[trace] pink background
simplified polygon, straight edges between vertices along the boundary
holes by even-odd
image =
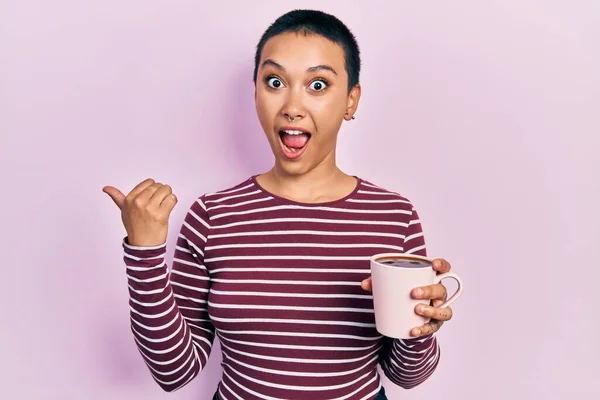
[[[600,361],[598,297],[600,224],[600,1],[524,0],[435,2],[393,1],[242,1],[57,1],[12,0],[0,4],[0,110],[2,291],[2,317],[0,336],[2,399],[209,399],[219,379],[220,350],[216,347],[206,372],[175,394],[164,394],[151,379],[129,331],[127,294],[120,242],[124,233],[116,207],[100,190],[107,183],[127,191],[147,176],[171,184],[181,200],[172,217],[170,250],[186,209],[198,194],[227,187],[268,168],[273,160],[254,113],[252,74],[254,48],[263,30],[279,15],[295,7],[316,7],[338,15],[356,33],[363,53],[363,97],[355,121],[344,125],[339,144],[339,162],[344,169],[411,197],[421,214],[431,255],[448,258],[465,282],[465,292],[455,305],[455,318],[439,333],[443,357],[435,376],[418,388],[407,392],[384,381],[391,399],[561,399],[600,394]]]

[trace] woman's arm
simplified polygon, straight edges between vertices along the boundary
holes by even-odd
[[[204,256],[203,252],[210,228],[210,223],[202,197],[191,206],[186,216],[177,240],[172,267],[169,274],[165,261],[166,245],[150,247],[137,247],[129,245],[126,238],[123,244],[127,278],[129,289],[131,327],[136,344],[154,379],[165,391],[173,391],[182,387],[194,378],[204,367],[208,360],[214,339],[214,329],[208,315],[207,302],[210,281],[207,270],[203,263]]]
[[[381,352],[380,364],[385,375],[395,384],[407,389],[413,388],[428,379],[434,373],[439,361],[440,351],[435,333],[418,338],[410,339],[397,339],[385,338]],[[425,242],[419,217],[417,211],[413,208],[408,227],[405,232],[404,246],[404,253],[427,256]]]

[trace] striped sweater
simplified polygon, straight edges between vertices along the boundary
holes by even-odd
[[[234,187],[199,197],[189,209],[179,232],[171,268],[165,265],[166,244],[153,247],[134,247],[123,241],[130,300],[131,327],[136,344],[154,379],[165,391],[177,390],[194,378],[206,366],[216,334],[221,344],[223,373],[218,392],[222,400],[237,399],[374,399],[382,386],[377,365],[394,384],[410,389],[423,382],[434,372],[440,358],[436,335],[406,340],[394,340],[382,336],[375,328],[372,295],[361,288],[361,281],[370,276],[369,258],[376,253],[401,252],[426,255],[425,244],[418,215],[410,201],[398,194],[388,191],[359,178],[355,190],[342,200],[309,205],[288,200],[264,191],[254,176]]]

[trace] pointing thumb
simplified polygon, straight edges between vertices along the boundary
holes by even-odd
[[[118,189],[111,186],[107,186],[103,188],[103,192],[107,194],[114,202],[121,210],[123,206],[125,201],[125,195],[120,191]]]

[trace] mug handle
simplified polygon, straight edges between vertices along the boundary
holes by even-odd
[[[435,283],[439,284],[443,279],[450,278],[454,279],[458,284],[458,287],[455,293],[445,302],[438,308],[443,308],[447,307],[455,301],[461,295],[462,291],[462,282],[458,275],[451,273],[445,273],[437,275],[436,274]]]

